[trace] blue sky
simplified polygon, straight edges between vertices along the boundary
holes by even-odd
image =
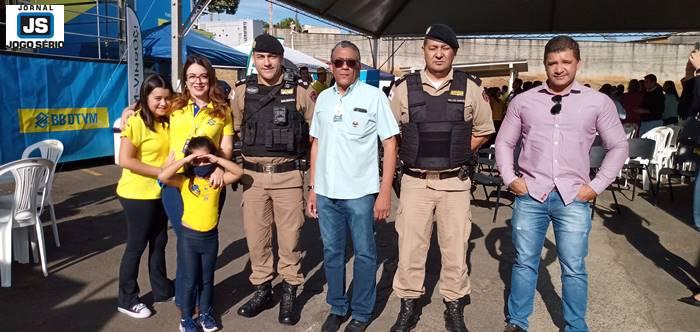
[[[251,18],[254,19],[259,19],[267,22],[269,17],[269,2],[262,0],[240,0],[240,1],[237,13],[234,15],[217,14],[214,20],[234,20]],[[295,16],[295,12],[273,3],[273,20],[275,24],[284,18]],[[303,12],[299,12],[298,18],[301,23],[318,26],[329,26],[329,25],[321,21],[309,18]],[[208,17],[203,17],[202,20],[208,20]]]

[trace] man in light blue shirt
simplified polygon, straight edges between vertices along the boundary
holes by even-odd
[[[321,329],[325,332],[336,331],[351,312],[353,320],[346,326],[345,331],[365,331],[372,314],[376,296],[376,275],[377,259],[374,235],[374,221],[388,218],[391,205],[391,187],[396,161],[397,145],[395,135],[399,134],[399,128],[391,112],[388,100],[381,90],[358,80],[360,67],[360,52],[356,45],[348,41],[341,41],[331,51],[331,68],[337,84],[319,94],[310,130],[312,136],[310,186],[307,209],[309,215],[318,218],[324,247],[324,265],[328,286],[327,300],[332,309]],[[345,285],[345,257],[346,239],[349,232],[355,253],[352,300],[347,299]],[[380,184],[377,137],[381,140],[384,150],[382,180]]]

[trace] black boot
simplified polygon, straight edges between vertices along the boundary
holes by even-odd
[[[296,305],[296,299],[297,285],[292,285],[283,280],[282,287],[282,293],[280,302],[279,315],[278,317],[279,323],[287,325],[294,325],[298,322],[299,318],[297,314]]]
[[[270,281],[260,285],[256,285],[254,294],[252,298],[238,309],[237,313],[242,316],[247,317],[253,317],[257,315],[264,310],[269,308],[273,305],[272,289]]]
[[[401,299],[401,308],[395,323],[390,330],[392,332],[408,332],[416,326],[418,320],[419,314],[419,301],[416,299]]]
[[[460,300],[453,301],[447,302],[443,300],[446,306],[446,309],[444,313],[445,325],[446,330],[450,332],[468,332],[467,328],[464,321],[464,303]]]

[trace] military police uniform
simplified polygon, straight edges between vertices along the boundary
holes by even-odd
[[[470,196],[471,183],[466,171],[468,165],[472,165],[471,136],[487,136],[495,132],[488,101],[483,95],[479,79],[467,73],[451,70],[446,79],[440,86],[433,86],[424,71],[410,74],[399,80],[392,90],[390,96],[391,109],[401,126],[401,140],[399,156],[403,165],[404,175],[401,180],[400,200],[395,225],[399,238],[399,262],[393,285],[394,290],[401,299],[419,299],[424,293],[425,266],[432,232],[433,217],[436,217],[439,247],[443,258],[439,291],[446,303],[460,300],[471,292],[466,259],[471,225]]]
[[[237,82],[232,93],[232,107],[234,127],[240,138],[244,172],[240,182],[243,187],[243,200],[242,205],[245,233],[249,251],[252,272],[249,279],[254,286],[266,285],[266,290],[274,275],[272,244],[272,223],[276,226],[279,261],[277,265],[277,271],[287,284],[293,286],[294,291],[304,280],[300,265],[301,253],[298,248],[299,235],[304,221],[303,186],[304,159],[310,148],[308,130],[314,110],[314,103],[311,99],[309,85],[301,80],[291,80],[283,75],[271,86],[260,84],[256,74]],[[254,314],[240,312],[243,308],[238,313],[245,316],[255,316],[258,310],[253,310]]]

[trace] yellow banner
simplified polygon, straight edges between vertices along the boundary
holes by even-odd
[[[19,127],[21,133],[35,133],[54,132],[83,130],[105,128],[110,128],[108,109],[104,107],[102,108],[63,108],[41,109],[18,109]]]

